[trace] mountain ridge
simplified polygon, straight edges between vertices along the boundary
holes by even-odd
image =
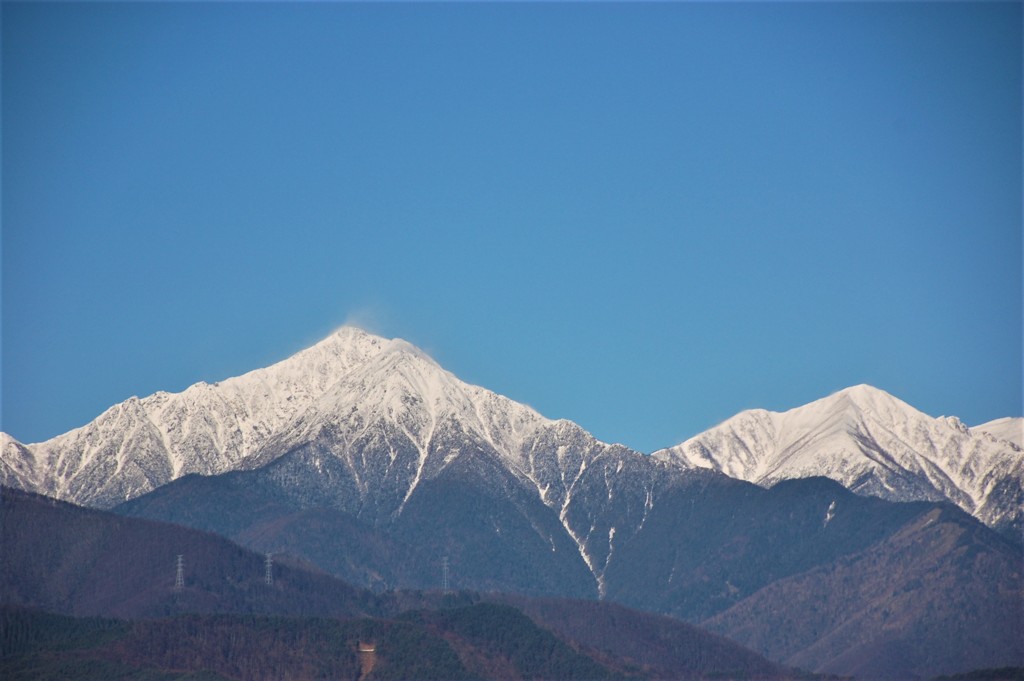
[[[145,398],[134,396],[109,408],[90,423],[39,443],[24,445],[3,434],[3,479],[25,489],[51,493],[56,497],[98,506],[108,506],[143,493],[152,487],[189,473],[211,474],[246,465],[246,460],[272,435],[325,390],[332,377],[343,373],[378,350],[382,340],[349,327],[344,327],[322,341],[277,363],[211,384],[202,380],[177,393],[159,391]],[[28,470],[10,463],[17,460],[11,451],[18,447],[31,450],[36,464]],[[111,482],[110,475],[120,473],[126,464],[137,468],[134,484]],[[124,454],[128,446],[136,452],[135,459],[126,461]]]
[[[451,566],[454,585],[482,591],[607,600],[700,622],[737,606],[777,583],[781,596],[764,601],[794,617],[802,616],[786,603],[785,585],[814,571],[822,591],[835,590],[846,576],[870,591],[880,581],[869,560],[850,573],[842,563],[881,543],[941,501],[966,506],[996,524],[1020,508],[1019,447],[988,432],[973,432],[954,418],[933,419],[879,389],[858,385],[789,412],[745,411],[709,432],[702,449],[649,455],[598,440],[572,421],[548,419],[527,406],[460,380],[412,345],[345,328],[287,360],[226,381],[125,401],[82,429],[39,445],[22,445],[7,436],[0,461],[0,482],[22,486],[129,516],[174,522],[220,534],[260,552],[286,553],[373,590],[438,588],[443,564]],[[940,605],[956,588],[976,588],[980,600],[993,598],[968,571],[955,570],[959,546],[937,548],[933,558],[953,576],[922,593],[920,601]],[[908,607],[901,633],[919,639],[922,652],[934,641],[927,614]],[[993,545],[979,550],[999,560],[999,581],[1019,603],[1018,571],[1003,557],[1010,549]],[[853,641],[837,639],[813,664],[846,669]],[[914,557],[892,544],[870,555],[910,574]],[[983,536],[992,531],[950,505],[949,512]],[[867,621],[876,645],[888,645],[894,632]],[[945,633],[960,620],[951,613],[935,625]],[[879,498],[884,492],[924,501],[896,503]],[[846,615],[839,608],[824,619],[840,625]],[[921,673],[931,668],[924,659],[912,666]],[[1009,461],[1008,472],[990,461]],[[925,530],[910,529],[911,543]],[[801,645],[814,646],[813,631]],[[955,660],[942,669],[959,670]]]
[[[680,444],[645,456],[623,445],[603,443],[572,421],[548,419],[528,406],[458,379],[417,347],[401,339],[385,339],[346,325],[312,346],[269,366],[214,383],[199,382],[178,393],[158,392],[143,398],[133,397],[107,409],[92,422],[44,442],[26,445],[0,433],[0,483],[107,509],[190,473],[206,475],[263,467],[292,452],[304,451],[314,467],[330,461],[363,504],[372,495],[380,513],[400,515],[422,481],[438,475],[461,457],[492,457],[535,492],[542,502],[556,512],[596,576],[600,570],[588,547],[594,527],[572,521],[573,490],[581,485],[588,466],[605,460],[603,476],[617,475],[629,460],[680,471],[706,467],[767,487],[781,479],[825,475],[860,493],[896,500],[949,500],[988,524],[1012,532],[1024,529],[1024,452],[1010,439],[1024,419],[999,419],[971,430],[955,417],[932,418],[885,392],[862,383],[781,413],[758,409],[742,412]],[[367,451],[387,452],[384,464],[365,460]]]
[[[594,531],[604,507],[578,500],[577,490],[588,487],[611,501],[614,488],[644,486],[639,498],[650,498],[652,479],[669,468],[623,446],[600,442],[574,422],[546,418],[531,408],[457,378],[405,340],[386,340],[346,326],[314,346],[272,366],[214,384],[199,383],[178,394],[161,393],[116,404],[91,424],[40,444],[26,446],[5,437],[0,482],[97,508],[110,508],[191,474],[208,475],[267,468],[274,484],[294,501],[325,504],[375,525],[395,524],[426,480],[472,478],[480,485],[518,490],[515,494],[489,493],[512,500],[542,540],[555,548],[563,530],[601,590],[615,530]],[[636,504],[617,530],[638,526]],[[552,526],[540,505],[550,509],[561,529]],[[617,480],[625,468],[637,474]]]
[[[785,479],[826,476],[857,492],[896,501],[925,500],[948,500],[989,525],[1017,530],[1022,526],[1021,483],[1024,478],[1024,453],[1018,445],[981,430],[974,432],[955,417],[931,417],[886,392],[867,385],[857,385],[782,413],[759,409],[740,412],[720,424],[676,446],[653,453],[652,457],[690,468],[707,468],[766,487]]]
[[[499,452],[511,454],[517,443],[509,437],[526,430],[525,437],[541,426],[553,427],[562,422],[547,419],[532,409],[479,387],[461,382],[417,347],[401,339],[384,339],[346,325],[315,345],[269,366],[214,383],[198,382],[178,393],[157,392],[145,398],[134,396],[105,410],[94,421],[45,441],[26,445],[3,433],[0,473],[7,484],[98,507],[110,507],[188,473],[213,474],[267,464],[266,446],[273,440],[301,437],[303,425],[323,422],[307,412],[321,403],[320,417],[347,397],[378,398],[378,405],[392,413],[403,407],[369,394],[366,385],[404,379],[424,394],[458,400],[465,414],[473,406],[477,422],[472,434],[490,442]],[[485,423],[479,409],[482,403],[493,406],[492,415],[511,414],[505,423]],[[415,395],[418,390],[404,390],[405,395]]]

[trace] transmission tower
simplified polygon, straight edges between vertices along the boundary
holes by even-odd
[[[444,556],[442,560],[442,589],[444,593],[449,593],[449,560],[448,556]]]
[[[176,573],[174,591],[182,591],[184,587],[183,562],[183,554],[178,554],[176,561]]]
[[[267,586],[273,585],[273,564],[272,553],[269,552],[265,554],[265,582]]]

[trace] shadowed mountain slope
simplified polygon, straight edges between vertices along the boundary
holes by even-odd
[[[603,604],[563,600],[564,622],[553,635],[544,621],[534,622],[513,607],[486,603],[477,596],[414,592],[373,594],[291,564],[273,564],[273,585],[264,583],[264,556],[247,551],[217,536],[171,524],[116,516],[15,490],[2,489],[4,570],[0,580],[4,678],[96,678],[208,678],[246,679],[281,678],[358,678],[360,668],[355,650],[358,640],[377,643],[374,678],[457,678],[536,679],[663,678],[634,664],[631,652],[638,644],[628,632],[623,635],[624,654],[606,646],[598,652],[585,642],[586,632],[578,624],[599,618]],[[700,671],[680,678],[700,678],[727,672],[766,678],[791,679],[792,673],[724,640],[718,644],[730,653],[722,660],[689,659],[681,669]],[[632,612],[639,631],[671,630],[685,660],[704,649],[702,642],[715,636],[664,618]],[[186,555],[183,588],[175,589],[175,550]],[[37,609],[88,617],[76,619],[41,612]],[[97,616],[131,618],[137,621],[97,620]]]
[[[777,580],[726,611],[704,622],[704,625],[777,660],[815,671],[856,675],[863,678],[909,678],[968,671],[978,667],[1024,666],[1024,587],[1021,550],[967,516],[950,508],[933,508],[915,518],[886,539],[861,551],[795,576]]]
[[[273,584],[265,585],[265,557],[244,549],[222,537],[171,524],[128,518],[83,508],[28,493],[2,488],[2,516],[0,520],[4,568],[0,573],[0,602],[78,616],[155,617],[187,612],[259,612],[279,614],[294,613],[351,616],[370,612],[377,606],[374,597],[325,574],[312,572],[278,562],[274,567]],[[183,588],[175,589],[177,555],[183,555]]]
[[[676,679],[697,678],[713,674],[751,678],[802,677],[801,673],[772,662],[746,649],[738,647],[733,641],[672,618],[644,613],[611,603],[583,602],[568,603],[562,600],[540,599],[525,599],[508,596],[505,600],[531,617],[540,624],[595,651],[598,655],[613,656],[639,670],[648,678],[669,681]]]

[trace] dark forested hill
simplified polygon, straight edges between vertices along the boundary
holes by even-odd
[[[1024,665],[1024,560],[1018,547],[951,506],[935,508],[904,525],[899,531],[865,550],[798,575],[775,582],[703,624],[770,657],[805,668],[877,679],[926,677],[953,670]]]
[[[352,616],[371,612],[377,607],[374,597],[333,577],[278,562],[272,566],[272,584],[265,584],[265,556],[244,549],[219,536],[171,524],[116,516],[107,512],[86,509],[32,494],[3,488],[0,527],[3,545],[3,569],[0,573],[0,602],[73,615],[97,615],[119,617],[157,617],[189,612],[209,613],[222,612]],[[182,555],[183,588],[175,589],[177,556]]]
[[[490,679],[498,681],[608,681],[634,679],[729,679],[792,680],[812,677],[775,666],[745,651],[736,659],[707,664],[701,672],[687,656],[694,646],[687,641],[675,655],[677,666],[674,673],[664,650],[654,654],[660,659],[652,665],[631,657],[618,657],[607,649],[601,654],[541,627],[520,611],[507,605],[479,603],[450,609],[412,611],[392,619],[370,618],[340,619],[254,615],[184,615],[153,620],[130,621],[98,618],[79,618],[0,606],[0,676],[7,681],[225,680],[236,681],[390,680],[447,681]],[[597,614],[602,626],[614,620],[630,626],[646,617],[637,613],[635,619],[620,609],[609,619],[596,603],[583,616]],[[670,646],[682,640],[669,634],[665,640]],[[554,602],[542,606],[550,611]]]
[[[772,662],[724,637],[673,618],[639,611],[611,603],[546,599],[528,599],[505,595],[502,600],[513,605],[545,627],[593,651],[599,656],[609,656],[639,670],[648,678],[667,681],[718,675],[752,678],[788,678],[802,675],[793,670]]]

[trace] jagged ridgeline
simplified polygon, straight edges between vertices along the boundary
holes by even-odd
[[[599,442],[574,423],[547,419],[528,407],[457,379],[412,345],[344,327],[321,342],[277,364],[213,384],[201,382],[178,394],[159,392],[143,399],[133,398],[110,408],[90,424],[42,443],[25,445],[4,434],[0,471],[3,484],[98,508],[109,508],[190,473],[206,475],[257,468],[298,449],[307,451],[310,465],[343,475],[334,494],[363,516],[400,514],[419,486],[458,460],[493,459],[553,510],[569,514],[572,486],[595,460],[612,459],[615,467],[638,456],[628,448]],[[857,491],[897,501],[946,499],[993,527],[1020,527],[1024,465],[1024,418],[1005,418],[970,429],[954,417],[936,419],[871,386],[856,386],[783,414],[758,410],[741,413],[721,425],[654,456],[679,468],[708,468],[766,486],[783,479],[825,476]],[[584,529],[564,523],[579,540]]]

